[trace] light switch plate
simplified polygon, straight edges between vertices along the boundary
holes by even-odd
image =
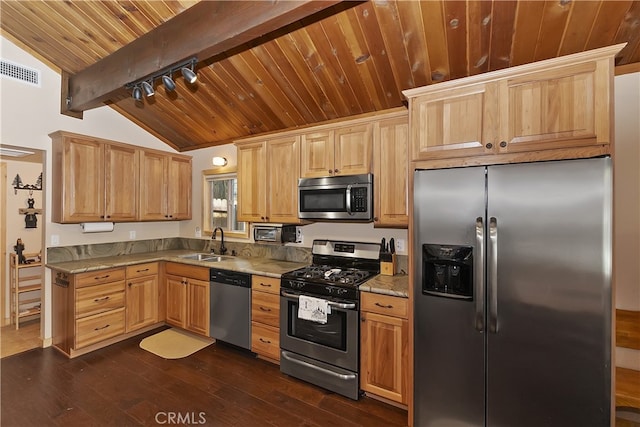
[[[396,251],[396,252],[401,253],[405,253],[405,240],[403,239],[398,239],[395,241]]]
[[[136,237],[136,232],[135,230],[131,230],[130,232],[129,230],[129,238],[131,239],[135,239]]]
[[[54,246],[58,246],[60,243],[59,235],[51,235],[51,245]]]

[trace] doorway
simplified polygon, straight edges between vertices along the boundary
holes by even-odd
[[[34,348],[42,346],[44,326],[44,267],[22,268],[16,269],[11,267],[11,256],[16,262],[20,254],[28,256],[26,266],[40,259],[44,266],[45,252],[45,179],[45,151],[23,147],[3,145],[0,148],[0,207],[0,226],[1,258],[0,291],[1,357],[22,352]],[[35,277],[26,286],[40,285],[39,290],[18,293],[12,290],[10,270],[29,277]],[[26,303],[18,304],[15,297],[19,294],[18,300]],[[17,328],[15,312],[19,314]]]

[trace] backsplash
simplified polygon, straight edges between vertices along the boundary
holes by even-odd
[[[219,241],[190,238],[165,238],[107,243],[78,245],[62,247],[47,247],[47,263],[54,263],[104,257],[182,249],[205,252],[211,252],[212,248],[216,254],[220,254],[219,249],[220,245]],[[305,247],[234,242],[224,242],[227,249],[227,255],[235,255],[248,258],[255,257],[312,264],[312,258],[311,249]],[[408,270],[408,256],[397,255],[397,272],[406,274]]]
[[[183,238],[167,238],[144,240],[94,244],[78,245],[63,247],[47,247],[47,263],[54,263],[94,258],[171,250],[183,249],[196,251],[209,252],[213,249],[216,254],[220,253],[219,249],[220,245],[219,241],[199,239]],[[225,242],[228,256],[233,254],[243,257],[259,257],[292,262],[311,263],[312,257],[310,248],[275,245],[269,245],[235,242]]]

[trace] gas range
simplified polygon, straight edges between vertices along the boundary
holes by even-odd
[[[374,275],[379,273],[379,259],[380,245],[376,243],[369,243],[323,240],[314,240],[312,248],[313,264],[287,273],[282,274],[281,287],[320,297],[336,297],[349,300],[358,300],[358,286]]]

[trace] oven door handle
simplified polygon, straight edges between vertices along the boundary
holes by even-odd
[[[319,371],[332,376],[340,378],[342,380],[352,380],[356,378],[356,374],[341,374],[313,364],[291,357],[291,353],[282,349],[281,356],[288,361],[299,365]]]
[[[331,301],[327,301],[329,306],[334,307],[332,308],[349,309],[356,309],[356,304],[354,303],[339,303]],[[285,291],[281,291],[282,296],[293,299],[299,300],[300,295],[290,293]]]

